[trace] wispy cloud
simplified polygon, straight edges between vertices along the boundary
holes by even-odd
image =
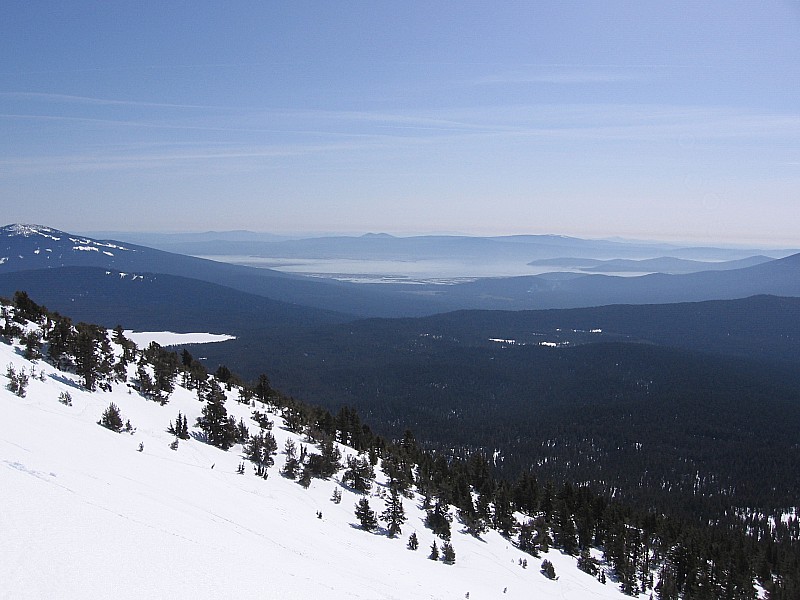
[[[480,86],[526,84],[543,84],[570,85],[616,83],[643,79],[641,75],[601,72],[587,72],[575,71],[573,72],[536,73],[503,73],[484,76],[469,80],[469,85]]]
[[[0,155],[0,176],[62,171],[157,170],[180,164],[201,171],[210,166],[233,171],[273,168],[287,158],[306,156],[356,168],[360,163],[411,155],[421,150],[441,148],[442,156],[450,152],[484,152],[485,142],[491,141],[494,148],[501,148],[504,141],[514,145],[515,151],[544,152],[562,142],[574,151],[582,152],[586,142],[604,144],[607,156],[626,146],[612,146],[618,142],[653,142],[653,148],[726,145],[729,139],[741,138],[745,144],[775,145],[773,141],[800,137],[800,114],[763,114],[734,109],[659,105],[580,104],[570,105],[551,104],[402,111],[267,110],[220,115],[199,113],[187,118],[139,119],[106,119],[97,117],[4,113],[0,119],[99,125],[89,135],[60,142],[60,136],[54,129],[49,146],[31,145],[28,155],[9,141]]]
[[[23,100],[35,100],[49,102],[101,106],[121,106],[184,109],[209,109],[230,110],[230,107],[224,107],[204,105],[183,104],[112,99],[62,94],[39,92],[0,92],[0,98],[7,98]]]

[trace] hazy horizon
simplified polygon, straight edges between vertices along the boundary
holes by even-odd
[[[0,192],[6,222],[40,223],[68,231],[194,231],[251,229],[270,232],[409,233],[461,232],[467,235],[557,234],[588,238],[622,237],[699,244],[800,245],[800,5],[788,1],[635,3],[616,1],[490,5],[480,2],[334,5],[323,2],[223,5],[211,2],[134,6],[78,1],[60,7],[13,2],[0,25]]]

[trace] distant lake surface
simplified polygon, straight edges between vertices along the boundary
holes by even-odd
[[[478,262],[454,259],[415,260],[411,261],[389,260],[283,258],[237,255],[200,255],[199,258],[252,267],[273,269],[278,271],[359,283],[402,283],[406,284],[421,283],[433,283],[448,284],[484,278],[539,275],[556,271],[560,272],[583,273],[575,269],[528,265],[523,262]],[[645,274],[627,272],[607,274],[630,276]]]

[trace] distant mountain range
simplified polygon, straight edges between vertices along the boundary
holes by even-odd
[[[749,267],[722,271],[707,271],[674,275],[657,273],[634,277],[621,277],[590,274],[586,275],[574,274],[483,279],[451,286],[400,286],[409,295],[433,296],[446,304],[467,308],[515,310],[588,307],[615,304],[653,304],[743,298],[755,295],[800,296],[800,253]]]
[[[14,293],[14,286],[33,284],[44,276],[30,273],[47,268],[51,287],[65,289],[76,273],[60,271],[61,267],[91,267],[115,273],[138,274],[161,274],[202,281],[264,298],[313,309],[308,319],[315,322],[321,310],[357,317],[421,316],[461,309],[515,310],[584,307],[623,303],[632,304],[685,302],[742,298],[754,295],[800,296],[800,253],[771,261],[763,256],[749,257],[727,267],[758,263],[749,267],[671,275],[663,274],[629,277],[569,273],[519,277],[485,278],[451,285],[425,284],[360,285],[339,281],[281,273],[274,270],[233,265],[121,242],[97,240],[40,226],[12,225],[0,228],[0,294]],[[518,236],[507,238],[428,237],[408,238],[373,235],[356,238],[325,238],[268,243],[308,256],[311,247],[345,256],[350,248],[359,257],[372,250],[375,257],[396,256],[404,247],[410,256],[441,256],[443,246],[461,258],[482,257],[499,253],[531,252],[543,246],[563,257],[565,248],[583,247],[586,252],[619,252],[621,256],[643,252],[643,245],[629,247],[621,242],[600,242],[550,236]],[[110,280],[86,276],[85,285],[107,285]],[[180,280],[174,280],[176,298],[180,296]],[[224,241],[227,250],[237,241]],[[202,293],[194,304],[202,304]],[[101,293],[97,288],[85,292]]]
[[[367,234],[360,236],[331,236],[291,239],[248,232],[210,232],[201,234],[120,234],[119,238],[180,254],[210,256],[229,256],[238,255],[290,259],[406,260],[411,261],[460,258],[483,262],[495,262],[501,260],[514,260],[528,263],[532,261],[571,256],[583,259],[649,259],[661,256],[674,256],[685,260],[716,261],[745,259],[757,253],[780,258],[798,250],[771,250],[713,247],[686,247],[668,243],[635,241],[593,240],[557,235],[524,235],[489,237],[427,235],[421,236],[397,237],[385,234]]]
[[[563,258],[535,260],[527,264],[534,266],[548,266],[577,269],[589,273],[654,273],[675,274],[690,273],[703,271],[730,270],[749,267],[768,262],[773,259],[767,256],[757,255],[741,259],[713,262],[692,260],[670,257],[662,257],[638,260],[618,259],[603,260],[579,258]]]
[[[267,269],[250,268],[187,256],[116,241],[96,240],[46,227],[33,225],[10,225],[0,228],[0,279],[7,273],[66,267],[95,267],[119,273],[137,274],[158,273],[200,280],[283,302],[360,316],[390,316],[430,314],[441,310],[440,304],[434,299],[428,301],[391,294],[385,289],[291,275]],[[54,271],[50,275],[54,282],[72,275]],[[7,288],[0,282],[0,293],[9,293]]]

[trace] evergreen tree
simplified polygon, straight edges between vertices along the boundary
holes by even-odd
[[[143,352],[137,371],[144,396],[150,399],[158,401],[162,404],[166,404],[174,389],[178,366],[178,358],[176,353],[168,351],[155,342],[151,342]]]
[[[183,384],[187,389],[196,389],[206,382],[208,376],[205,368],[202,363],[194,359],[187,349],[183,349],[181,356],[181,365]]]
[[[513,515],[512,498],[510,490],[506,482],[502,482],[495,493],[494,504],[494,527],[505,537],[510,537],[517,525]]]
[[[451,518],[448,512],[448,506],[440,499],[438,499],[432,510],[429,510],[426,515],[425,522],[426,527],[430,528],[433,533],[445,540],[449,540],[451,535],[450,526],[450,522]]]
[[[365,498],[361,498],[355,507],[355,514],[362,528],[368,531],[374,530],[377,526],[378,522],[374,511],[370,508],[369,501]]]
[[[599,567],[596,559],[591,556],[588,548],[583,548],[580,553],[577,563],[578,569],[596,577],[599,572]]]
[[[402,525],[405,523],[406,519],[401,497],[396,489],[391,489],[390,497],[387,503],[385,511],[381,515],[381,519],[385,521],[387,525],[387,529],[390,537],[400,534]]]
[[[23,329],[18,324],[14,323],[14,316],[10,310],[4,305],[1,312],[3,318],[4,324],[2,331],[2,334],[8,343],[22,335]]]
[[[228,367],[224,365],[220,365],[214,374],[215,379],[219,382],[226,385],[226,389],[230,390],[233,377],[232,373]]]
[[[208,443],[224,450],[228,449],[233,445],[235,438],[235,423],[231,425],[225,406],[225,395],[216,380],[212,380],[205,396],[206,403],[201,412],[201,416],[197,420],[197,426],[205,433]]]
[[[174,424],[171,422],[167,430],[170,433],[180,439],[189,439],[190,435],[188,430],[188,426],[186,416],[179,411]]]
[[[39,332],[35,330],[31,330],[23,336],[22,341],[25,348],[24,353],[24,357],[29,360],[35,360],[41,358],[41,351],[42,345],[41,336]]]
[[[66,365],[65,355],[69,350],[72,344],[73,331],[71,321],[66,317],[54,316],[52,325],[46,336],[47,346],[47,354],[48,358],[53,365],[60,369],[64,368]]]
[[[552,580],[556,579],[556,575],[555,570],[553,564],[549,560],[545,559],[541,565],[541,571],[547,578]]]
[[[407,456],[402,456],[390,451],[383,457],[382,466],[383,472],[387,475],[389,488],[397,489],[401,494],[406,494],[411,487],[414,481],[413,472],[413,465],[410,461]]]
[[[444,541],[442,548],[442,559],[445,564],[455,564],[455,553],[454,549],[452,545],[449,541]]]
[[[78,323],[72,345],[76,372],[83,380],[83,388],[94,392],[98,381],[100,360],[99,350],[100,330],[97,326],[84,323]]]
[[[439,559],[439,550],[437,544],[435,539],[431,547],[431,551],[428,558],[434,561],[438,561]]]
[[[341,466],[339,462],[341,453],[330,438],[327,438],[320,444],[321,454],[309,454],[307,458],[306,466],[312,476],[318,477],[326,479],[335,474]]]
[[[116,432],[121,432],[123,428],[123,422],[119,408],[112,401],[103,413],[100,420],[97,422],[102,426]]]
[[[27,392],[27,388],[29,381],[29,376],[22,368],[18,373],[10,363],[7,367],[7,372],[6,376],[9,378],[9,382],[6,386],[7,389],[16,395],[21,398],[25,397]]]
[[[254,389],[255,397],[263,404],[268,403],[273,393],[268,377],[263,373],[259,375],[256,385]]]
[[[474,507],[472,500],[469,497],[465,502],[463,507],[459,509],[458,516],[468,533],[477,538],[489,528],[486,522],[478,513]]]
[[[555,538],[555,544],[559,547],[566,553],[573,556],[577,550],[577,543],[576,530],[571,511],[567,501],[559,499],[557,503],[555,512],[556,524],[554,532]]]
[[[40,306],[30,299],[28,295],[25,291],[16,291],[13,297],[12,303],[15,310],[15,316],[20,322],[29,321],[36,323],[42,321],[47,311],[45,308]]]
[[[533,521],[529,520],[520,526],[518,536],[518,548],[522,551],[536,556],[538,555],[536,545],[534,541],[535,530]]]
[[[251,436],[244,447],[244,454],[246,458],[254,463],[256,468],[256,474],[265,478],[267,469],[274,464],[273,454],[277,452],[277,444],[273,435],[267,431],[262,430],[256,435]]]
[[[373,480],[375,476],[374,470],[366,457],[360,457],[356,458],[351,456],[347,460],[347,469],[342,476],[342,482],[361,493],[366,493],[371,489]]]
[[[410,550],[417,550],[419,544],[417,536],[415,532],[410,535],[408,540],[407,547]]]
[[[535,531],[533,541],[534,547],[542,552],[547,553],[553,542],[549,531],[549,527],[543,516],[539,516],[534,521],[534,527]]]
[[[299,477],[298,482],[304,489],[307,489],[310,485],[312,477],[311,473],[308,468],[304,467],[301,472]]]
[[[251,414],[251,418],[258,424],[260,428],[270,430],[273,428],[274,424],[272,420],[270,420],[268,413],[264,413],[255,409]]]
[[[240,418],[238,423],[235,426],[235,443],[245,444],[250,437],[249,430],[244,422],[242,418]],[[265,432],[271,437],[273,436],[269,431]],[[229,419],[233,420],[233,417],[229,417]]]
[[[294,442],[291,438],[287,438],[285,443],[284,452],[286,457],[283,469],[281,470],[282,474],[290,479],[295,479],[301,466],[301,462],[298,458],[296,452],[296,447]]]

